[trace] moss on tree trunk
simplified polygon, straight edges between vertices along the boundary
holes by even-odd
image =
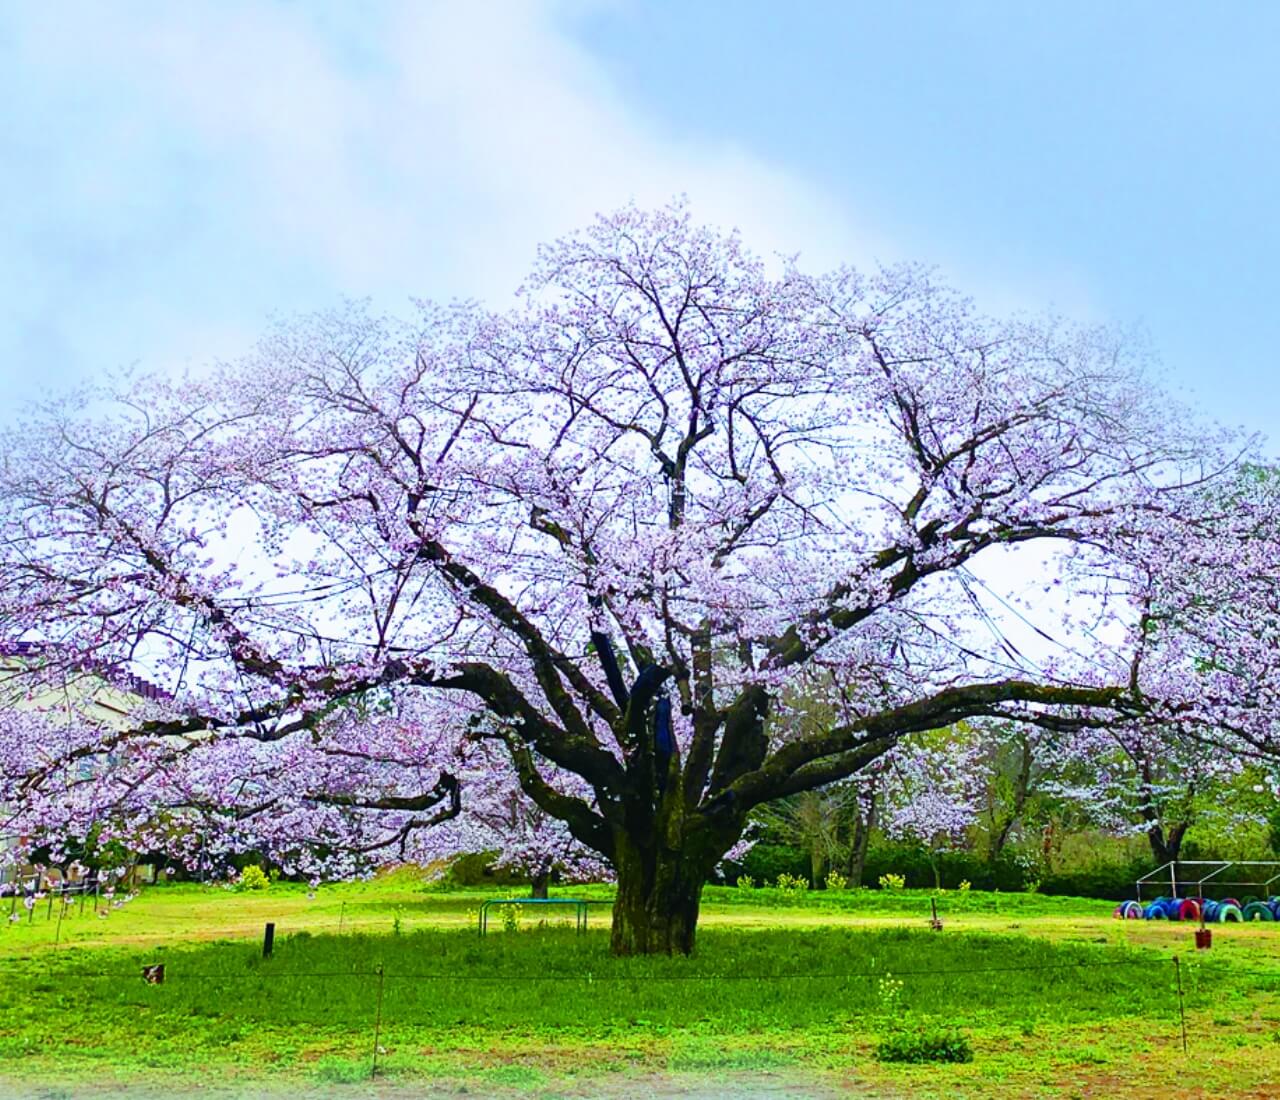
[[[618,888],[613,910],[611,948],[613,955],[691,954],[694,949],[701,894],[709,868],[686,852],[672,851],[655,846],[638,846],[627,842],[616,858]]]

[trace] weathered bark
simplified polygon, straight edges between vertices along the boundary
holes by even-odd
[[[1024,735],[1020,740],[1020,752],[1018,768],[1012,784],[1012,804],[1006,817],[993,831],[988,856],[989,862],[994,863],[1001,855],[1015,827],[1020,820],[1027,804],[1030,791],[1033,756],[1030,739]]]
[[[1178,861],[1182,842],[1191,821],[1178,822],[1167,829],[1161,819],[1159,790],[1158,764],[1147,756],[1138,761],[1142,784],[1141,788],[1142,800],[1140,814],[1147,827],[1147,835],[1153,855],[1158,865]],[[1189,802],[1195,791],[1188,787],[1186,796]]]
[[[729,810],[709,815],[686,807],[679,783],[668,783],[665,794],[656,804],[632,804],[632,820],[615,831],[613,861],[618,884],[613,913],[611,948],[613,955],[662,954],[692,954],[694,947],[702,890],[716,864],[741,836],[746,818]]]
[[[550,872],[544,869],[534,873],[531,879],[531,892],[530,896],[535,899],[547,899],[550,879]]]
[[[711,868],[704,860],[689,852],[672,851],[662,846],[638,846],[626,839],[620,839],[615,864],[618,888],[613,910],[611,948],[613,955],[668,954],[689,954],[693,953],[702,889]]]
[[[1187,823],[1180,823],[1170,828],[1167,832],[1159,824],[1150,829],[1147,834],[1151,849],[1158,866],[1179,860],[1181,846],[1187,827]]]
[[[855,811],[847,865],[848,886],[856,888],[862,885],[871,834],[877,826],[879,803],[878,786],[873,782],[867,793],[865,807],[859,802],[855,803]]]
[[[858,814],[855,818],[853,832],[846,865],[846,877],[851,888],[861,887],[864,873],[870,835],[871,831],[862,815]]]

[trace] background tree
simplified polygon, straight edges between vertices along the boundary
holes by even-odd
[[[532,898],[546,898],[553,877],[579,882],[611,879],[613,870],[598,854],[574,839],[564,822],[546,812],[524,794],[502,746],[485,739],[467,738],[458,748],[459,763],[453,773],[469,796],[457,815],[420,834],[414,857],[420,862],[451,861],[465,855],[492,853],[492,867],[519,874],[529,880]],[[557,785],[571,790],[576,780],[581,796],[588,799],[592,796],[573,775],[556,776]]]
[[[1050,786],[1060,796],[1075,803],[1086,819],[1115,833],[1134,832],[1146,836],[1156,865],[1180,859],[1185,838],[1209,803],[1245,766],[1241,756],[1171,733],[1148,729],[1140,732],[1098,730],[1080,734],[1056,749],[1058,765]]]
[[[915,840],[927,852],[936,890],[942,887],[938,857],[940,853],[963,844],[976,816],[976,804],[984,778],[979,765],[983,750],[981,735],[963,727],[906,738],[889,755],[885,771],[883,829],[890,838]]]
[[[111,737],[57,740],[9,782],[9,799],[38,810],[62,788],[69,760],[131,743],[174,783],[236,807],[227,827],[279,828],[273,814],[245,815],[250,790],[268,806],[280,785],[296,831],[341,837],[344,812],[357,820],[360,848],[389,851],[468,797],[432,746],[437,709],[484,713],[476,733],[504,747],[524,794],[616,869],[612,946],[618,953],[692,950],[702,885],[760,805],[857,775],[908,735],[982,717],[1064,731],[1145,723],[1197,725],[1218,721],[1249,744],[1267,741],[1274,689],[1256,687],[1276,658],[1260,641],[1240,647],[1277,560],[1264,501],[1214,508],[1206,488],[1232,478],[1236,455],[1152,391],[1129,351],[1105,332],[983,317],[916,268],[809,276],[787,262],[768,269],[733,236],[698,227],[678,209],[620,212],[544,249],[512,313],[429,307],[403,325],[348,311],[282,328],[247,360],[204,381],[148,380],[113,394],[77,395],[7,434],[0,483],[0,625],[8,635],[54,643],[70,660],[142,666],[174,687],[175,706]],[[1064,596],[1037,609],[1067,633],[1084,609],[1119,641],[1028,674],[979,633],[958,572],[971,566],[1009,576],[1025,566],[1058,579]],[[1132,625],[1156,571],[1176,577],[1178,561],[1214,576],[1213,596],[1231,600],[1196,645],[1233,656],[1190,690],[1187,647],[1148,644]],[[790,690],[820,668],[847,686],[836,719],[825,729],[796,733],[775,720]],[[384,692],[410,725],[372,741],[356,726],[330,727],[334,702]],[[178,777],[186,761],[201,761],[198,782]],[[1160,576],[1162,599],[1190,598]]]
[[[981,767],[989,779],[980,798],[987,837],[986,855],[989,862],[994,863],[1000,859],[1010,841],[1027,818],[1034,818],[1044,774],[1043,762],[1037,759],[1037,731],[1017,727],[991,730],[985,742]]]
[[[871,838],[879,826],[882,807],[885,766],[883,760],[869,765],[850,780],[854,796],[845,802],[845,872],[849,885],[856,888],[862,885]]]
[[[815,889],[821,886],[828,870],[841,851],[841,820],[845,813],[845,802],[856,797],[857,793],[843,786],[803,792],[767,805],[756,817],[757,824],[769,835],[784,844],[795,846],[805,851],[809,861],[809,878]]]

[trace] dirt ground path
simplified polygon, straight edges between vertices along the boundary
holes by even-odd
[[[81,1082],[71,1085],[44,1086],[33,1083],[0,1079],[0,1094],[12,1100],[265,1100],[431,1100],[472,1100],[481,1096],[495,1100],[681,1100],[835,1100],[840,1097],[859,1097],[868,1100],[895,1100],[908,1094],[854,1090],[800,1075],[772,1073],[696,1074],[648,1073],[597,1077],[573,1085],[519,1090],[477,1086],[385,1081],[358,1085],[304,1085],[256,1086],[244,1091],[215,1086],[204,1088],[187,1083],[171,1090],[160,1086],[127,1086]]]

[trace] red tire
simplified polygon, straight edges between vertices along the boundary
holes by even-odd
[[[1201,911],[1198,901],[1194,899],[1188,898],[1183,900],[1178,909],[1177,916],[1180,921],[1194,921],[1199,920]]]

